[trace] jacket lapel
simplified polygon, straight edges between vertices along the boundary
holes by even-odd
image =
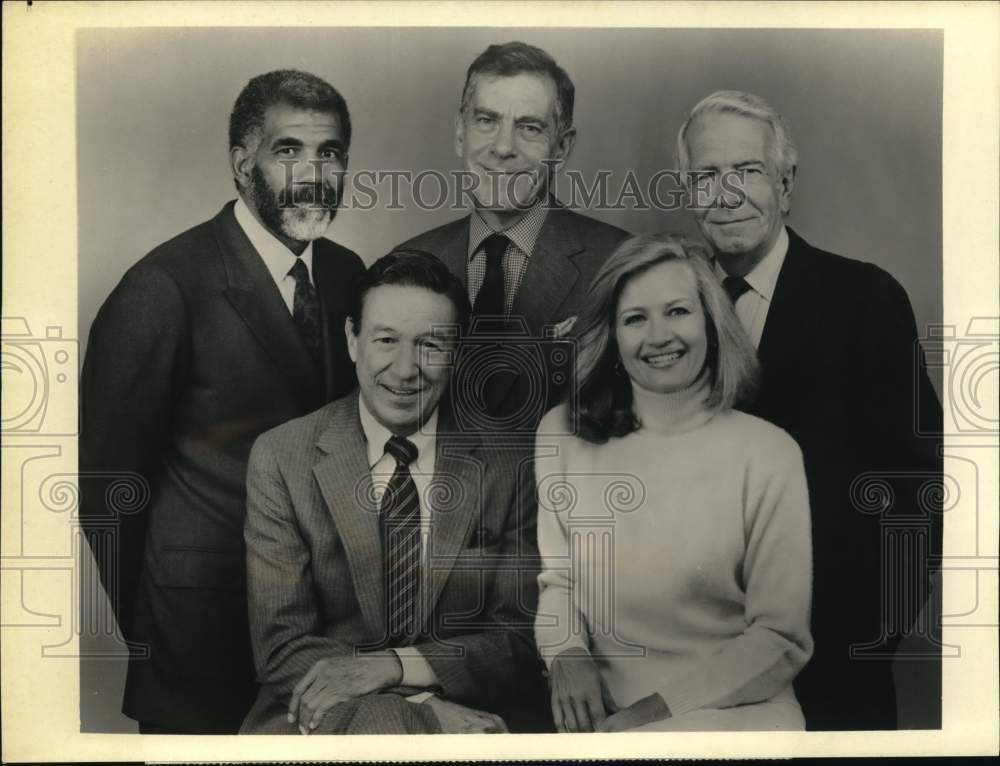
[[[227,282],[224,295],[281,371],[283,377],[294,390],[306,410],[313,409],[322,403],[322,388],[318,373],[302,341],[286,304],[264,263],[235,219],[231,201],[214,220],[214,229],[220,246]]]
[[[317,446],[325,455],[313,468],[313,472],[342,541],[361,611],[374,636],[382,637],[385,632],[385,599],[383,577],[383,559],[377,502],[374,498],[371,476],[367,460],[367,449],[358,412],[358,393],[338,401],[333,407],[330,422],[317,441]]]
[[[583,251],[584,247],[568,214],[563,209],[551,208],[547,215],[512,307],[512,315],[523,317],[534,337],[540,337],[544,326],[566,317],[557,317],[553,314],[570,293],[579,277],[579,271],[572,261],[573,256]]]
[[[343,279],[338,279],[332,268],[332,260],[321,256],[323,247],[322,240],[317,240],[314,244],[312,275],[320,301],[322,317],[324,352],[324,378],[325,382],[324,401],[332,400],[338,388],[336,360],[347,358],[348,354],[343,324],[340,317],[348,312],[344,309],[349,306],[354,285],[348,283]],[[342,307],[339,312],[334,307]]]
[[[572,256],[583,251],[584,247],[568,215],[558,207],[549,210],[513,303],[511,317],[523,320],[531,338],[542,338],[545,326],[566,318],[556,316],[555,312],[572,290],[579,277],[579,271],[572,261]],[[506,374],[494,376],[487,394],[488,406],[502,412],[504,403],[517,379],[515,375]],[[545,352],[543,365],[550,356]],[[519,329],[511,323],[514,333]]]
[[[449,271],[460,279],[463,286],[468,290],[468,249],[470,225],[470,215],[453,223],[455,235],[442,237],[439,246],[433,253],[448,267]]]
[[[454,508],[431,507],[430,549],[426,558],[428,572],[423,581],[427,589],[420,599],[420,610],[417,616],[418,633],[425,630],[455,563],[482,511],[480,504],[484,497],[485,465],[477,454],[480,444],[478,437],[463,435],[458,442],[439,427],[434,481],[443,491],[427,493],[428,498],[455,496],[462,500]]]
[[[808,264],[810,246],[788,227],[789,247],[777,281],[772,303],[769,308],[758,352],[766,376],[767,371],[793,358],[795,353],[807,340],[815,322],[808,319],[814,311],[817,286],[814,286],[815,276]]]

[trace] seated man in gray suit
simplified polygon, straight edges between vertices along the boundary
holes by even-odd
[[[248,476],[248,510],[245,530],[251,634],[261,691],[241,730],[248,733],[443,733],[507,731],[503,716],[536,691],[538,680],[531,626],[536,600],[535,506],[530,455],[521,449],[502,448],[456,430],[446,404],[454,348],[471,312],[463,285],[436,257],[418,251],[394,251],[371,266],[359,286],[345,330],[360,389],[309,415],[267,432],[253,445]]]
[[[402,246],[435,252],[461,281],[474,305],[473,335],[505,333],[504,351],[466,355],[456,368],[453,397],[458,416],[491,431],[532,435],[542,415],[561,399],[571,366],[571,352],[552,338],[569,332],[589,284],[607,257],[627,235],[626,231],[561,207],[549,187],[558,166],[569,158],[577,135],[573,117],[575,90],[571,79],[546,51],[521,42],[490,46],[469,66],[455,123],[454,148],[473,184],[471,190],[474,209],[465,217],[419,235]],[[519,343],[510,343],[510,336],[524,336]]]

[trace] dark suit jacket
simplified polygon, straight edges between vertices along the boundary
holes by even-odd
[[[611,253],[629,236],[626,231],[564,208],[554,206],[547,215],[511,309],[511,318],[522,325],[497,334],[480,334],[472,344],[463,344],[456,364],[451,391],[457,417],[464,428],[470,426],[481,432],[500,431],[532,437],[540,418],[566,394],[576,353],[572,341],[547,339],[545,328],[579,314],[592,279]],[[437,255],[466,286],[470,216],[425,232],[400,246],[419,249]],[[497,384],[488,386],[482,411],[475,398],[482,393],[483,369],[477,360],[487,356],[497,370],[505,364],[515,373],[498,373]],[[503,345],[500,354],[476,353],[495,338]]]
[[[148,660],[135,651],[129,665],[123,710],[128,716],[163,726],[192,731],[236,731],[255,695],[246,611],[243,533],[246,464],[253,440],[262,432],[321,405],[355,386],[354,368],[347,353],[343,327],[350,290],[365,268],[356,254],[326,239],[314,242],[313,276],[322,305],[325,347],[324,375],[313,365],[275,283],[235,219],[231,202],[214,218],[156,248],[132,267],[104,303],[92,327],[82,374],[80,458],[83,524],[91,537],[104,583],[127,641],[148,648]],[[110,504],[109,474],[127,474],[148,487],[149,499],[139,513],[125,513]],[[97,543],[102,529],[112,529],[116,551]]]
[[[378,509],[373,499],[366,447],[355,392],[314,413],[265,433],[254,446],[249,465],[246,535],[250,622],[261,692],[242,729],[247,733],[297,733],[285,720],[293,687],[319,659],[332,655],[352,656],[356,648],[383,646],[386,631],[383,558]],[[538,565],[535,538],[535,505],[531,453],[524,449],[501,449],[453,432],[444,411],[439,419],[434,480],[427,495],[436,499],[431,515],[429,586],[417,610],[418,633],[410,638],[433,668],[445,699],[505,715],[528,694],[539,694],[532,627],[537,598]]]
[[[916,420],[940,433],[941,408],[923,364],[913,313],[904,289],[887,273],[874,265],[819,251],[789,229],[789,249],[778,279],[759,348],[763,377],[759,394],[750,411],[786,429],[802,447],[810,492],[814,553],[814,588],[812,631],[816,646],[814,656],[796,681],[796,690],[810,729],[866,729],[895,727],[895,701],[889,657],[927,592],[932,553],[940,554],[940,515],[928,508],[921,486],[940,480],[942,467],[937,438],[919,438]],[[919,546],[910,562],[893,558],[892,546],[903,540],[891,531],[919,530],[905,540]],[[895,497],[882,511],[875,507],[880,480]],[[851,659],[852,644],[866,656]],[[883,607],[883,587],[892,595]]]

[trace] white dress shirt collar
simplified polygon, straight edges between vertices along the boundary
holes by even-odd
[[[755,292],[769,302],[772,300],[778,277],[789,247],[789,240],[786,228],[782,226],[779,235],[768,254],[744,277],[746,281]],[[716,274],[722,280],[728,276],[717,259],[715,263]]]
[[[234,214],[238,223],[264,262],[275,283],[280,286],[297,260],[301,260],[306,265],[311,281],[315,284],[312,273],[313,247],[312,242],[308,243],[301,255],[297,256],[256,219],[241,196],[235,203]]]
[[[497,230],[490,226],[483,218],[478,209],[473,210],[470,220],[470,232],[467,255],[470,260],[486,238],[495,233],[499,233],[504,235],[527,256],[530,257],[547,216],[549,204],[538,201],[522,216],[514,223],[503,229]]]
[[[359,411],[362,430],[367,441],[368,470],[372,470],[385,454],[385,444],[393,434],[379,422],[366,406],[363,397],[358,395]],[[438,413],[436,409],[421,428],[406,438],[415,445],[418,451],[418,458],[412,463],[411,473],[432,473],[435,455]]]

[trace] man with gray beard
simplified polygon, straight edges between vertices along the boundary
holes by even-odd
[[[91,329],[81,380],[81,517],[121,630],[132,649],[122,710],[146,733],[235,733],[257,694],[247,620],[244,535],[246,465],[251,446],[259,434],[348,393],[357,383],[343,330],[351,290],[365,269],[358,255],[322,237],[337,211],[352,133],[345,99],[331,85],[309,73],[283,69],[254,77],[239,95],[230,118],[230,164],[239,196],[213,218],[162,244],[131,267],[103,305]],[[123,480],[148,493],[148,501],[138,513],[118,513],[110,486]]]

